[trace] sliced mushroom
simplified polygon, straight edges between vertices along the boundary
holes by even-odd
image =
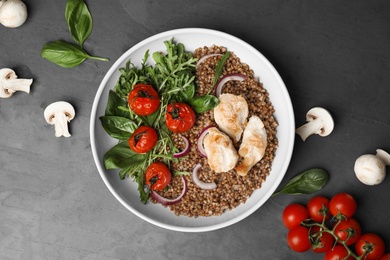
[[[354,169],[356,176],[363,184],[370,185],[377,185],[383,182],[386,176],[386,166],[390,166],[390,155],[382,149],[376,149],[377,155],[367,154],[363,155],[359,157],[355,162]]]
[[[334,122],[332,117],[330,113],[326,109],[319,107],[314,107],[308,111],[307,116],[306,114],[306,119],[308,123],[296,129],[296,132],[302,139],[304,142],[311,134],[317,134],[323,137],[329,135],[333,131],[334,127]]]
[[[44,116],[47,122],[48,123],[52,125],[54,124],[55,126],[55,136],[58,137],[62,136],[66,137],[70,137],[71,136],[68,129],[68,122],[69,122],[73,119],[75,115],[75,111],[73,107],[70,103],[63,101],[59,101],[51,104],[47,107],[46,108],[44,112]]]
[[[0,97],[3,98],[8,98],[13,95],[16,91],[20,91],[28,93],[30,92],[30,87],[33,81],[32,79],[18,79],[16,74],[12,69],[6,68],[2,68],[4,69],[0,69]]]

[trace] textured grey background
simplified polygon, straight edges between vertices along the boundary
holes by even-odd
[[[263,53],[277,69],[285,82],[292,99],[297,126],[305,123],[305,113],[313,106],[322,106],[330,110],[336,121],[335,131],[327,138],[311,137],[304,143],[297,137],[291,164],[281,185],[298,173],[313,167],[320,167],[329,171],[332,179],[320,193],[329,197],[343,191],[353,194],[358,202],[357,219],[361,222],[364,232],[376,232],[383,237],[390,252],[389,196],[390,177],[381,185],[374,187],[363,186],[354,176],[353,165],[356,158],[363,153],[374,153],[377,148],[390,149],[390,64],[390,1],[291,1],[286,0],[210,1],[146,1],[104,0],[86,1],[94,19],[93,33],[85,43],[85,49],[92,54],[111,58],[109,62],[87,61],[77,68],[64,69],[42,59],[39,54],[45,43],[59,39],[71,41],[64,17],[65,1],[25,0],[29,10],[29,20],[19,29],[8,29],[0,26],[0,68],[8,67],[14,69],[21,78],[34,78],[30,94],[18,93],[11,98],[0,100],[0,259],[236,259],[322,259],[323,255],[293,253],[286,244],[287,231],[282,225],[281,214],[285,206],[293,202],[305,203],[313,196],[291,196],[281,195],[271,199],[252,215],[237,224],[217,231],[193,234],[168,231],[151,225],[129,212],[113,197],[100,178],[93,161],[89,138],[89,117],[95,93],[106,72],[121,54],[138,42],[157,33],[176,28],[199,27],[221,30],[243,39]],[[71,138],[55,138],[53,126],[47,125],[43,117],[43,110],[48,104],[58,100],[70,101],[75,107],[77,115],[70,125]]]

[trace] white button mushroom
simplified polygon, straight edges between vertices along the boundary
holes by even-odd
[[[6,68],[2,68],[4,69],[0,69],[0,97],[3,98],[7,98],[13,95],[14,92],[18,91],[22,91],[28,93],[30,92],[30,87],[33,81],[32,79],[18,79],[16,74],[13,70]]]
[[[70,137],[71,136],[68,130],[68,122],[69,122],[73,119],[75,115],[75,111],[73,107],[70,103],[63,101],[59,101],[53,103],[46,107],[45,111],[44,112],[44,116],[47,122],[48,123],[52,125],[54,124],[55,126],[55,136],[58,137],[62,136],[66,137]]]
[[[377,155],[366,154],[366,155],[359,156],[355,162],[354,169],[356,176],[361,182],[367,185],[377,185],[383,182],[386,176],[386,166],[390,166],[390,155],[382,149],[376,149]]]
[[[296,129],[296,132],[302,139],[304,142],[311,134],[317,134],[323,137],[329,135],[333,131],[334,127],[334,122],[332,117],[330,113],[326,109],[319,107],[315,107],[311,109],[307,112],[306,119],[308,123]]]
[[[19,0],[0,0],[0,23],[6,27],[13,28],[15,28],[21,26],[27,19],[28,14],[27,13],[27,8],[25,4],[21,1]]]

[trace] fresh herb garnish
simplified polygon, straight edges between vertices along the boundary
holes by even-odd
[[[45,44],[41,53],[42,58],[46,59],[60,66],[68,68],[74,67],[79,65],[87,59],[92,59],[104,61],[108,61],[108,59],[89,55],[83,48],[84,43],[91,33],[93,24],[91,15],[88,8],[83,0],[68,0],[66,6],[65,16],[70,33],[77,44],[75,44],[60,40]]]
[[[218,62],[216,66],[216,73],[214,78],[213,85],[214,86],[218,83],[219,79],[223,72],[223,69],[227,60],[228,60],[230,56],[230,52],[226,52],[221,58]]]
[[[145,189],[144,176],[146,169],[156,159],[161,160],[168,166],[179,159],[172,156],[177,150],[171,138],[171,133],[165,123],[165,114],[168,104],[175,102],[186,102],[198,113],[213,109],[219,102],[215,96],[209,95],[196,97],[195,70],[197,59],[193,57],[192,53],[186,52],[182,43],[175,44],[172,39],[164,42],[166,49],[166,53],[154,52],[151,56],[155,63],[154,66],[148,64],[149,50],[145,53],[139,69],[129,61],[119,70],[121,74],[113,90],[110,91],[104,117],[99,117],[104,128],[109,135],[121,141],[104,155],[104,164],[106,169],[119,169],[120,178],[132,177],[138,184],[141,202],[146,203],[150,193],[150,189]],[[133,86],[140,83],[153,85],[160,95],[161,101],[159,109],[151,115],[145,116],[136,116],[128,106],[127,97]],[[146,154],[137,154],[130,149],[126,141],[139,125],[147,125],[153,127],[158,134],[159,138],[154,148]],[[173,172],[177,175],[185,175],[189,172]]]
[[[325,170],[321,169],[314,168],[306,171],[298,175],[293,178],[286,184],[282,190],[275,192],[272,196],[280,194],[310,194],[315,192],[323,188],[327,183],[329,179],[329,174]]]

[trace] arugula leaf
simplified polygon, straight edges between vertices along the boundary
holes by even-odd
[[[216,68],[216,73],[214,78],[213,85],[214,86],[218,83],[219,79],[223,72],[223,69],[227,60],[228,60],[230,56],[230,52],[226,52],[221,58],[218,62]]]
[[[327,183],[329,179],[329,174],[325,170],[321,169],[314,168],[306,171],[296,176],[289,181],[282,190],[276,192],[271,196],[274,196],[282,193],[287,194],[310,194],[319,190],[323,188]]]
[[[74,67],[79,65],[87,59],[93,59],[106,61],[109,59],[104,58],[91,56],[83,49],[78,45],[60,40],[46,44],[43,48],[41,54],[42,58],[44,58],[60,66],[68,68]]]
[[[105,154],[103,158],[104,164],[106,170],[115,169],[124,169],[129,168],[138,167],[144,163],[148,156],[147,154],[140,154],[136,153],[130,149],[127,142],[120,142],[109,150]]]
[[[127,140],[136,129],[138,126],[135,122],[127,118],[118,116],[101,116],[99,118],[105,131],[112,137],[121,140]]]
[[[83,0],[68,0],[66,5],[65,16],[68,26],[70,32],[74,40],[82,47],[85,40],[88,38],[92,31],[92,18],[87,6]]]

